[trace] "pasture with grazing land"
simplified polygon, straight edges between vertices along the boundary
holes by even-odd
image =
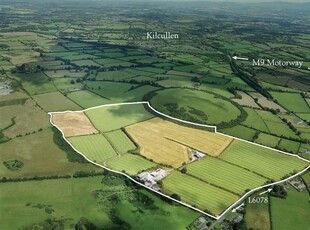
[[[310,113],[310,108],[304,98],[298,93],[293,93],[275,92],[271,92],[272,96],[277,100],[279,104],[293,112],[300,113]]]
[[[192,175],[212,184],[215,184],[223,188],[238,194],[240,195],[244,193],[248,189],[253,189],[260,186],[265,183],[267,179],[246,170],[242,168],[228,163],[217,158],[209,157],[207,156],[186,166],[188,174]]]
[[[76,104],[72,101],[67,98],[60,93],[58,92],[52,92],[50,93],[35,95],[33,96],[34,100],[46,111],[48,112],[55,111],[74,110],[78,110],[82,108]]]
[[[276,197],[271,197],[271,209],[272,225],[272,229],[276,230],[291,229],[308,229],[310,225],[309,212],[309,194],[307,190],[299,192],[290,186],[289,188],[288,195],[284,200],[280,198]]]
[[[134,144],[127,136],[122,130],[117,130],[105,133],[104,134],[104,135],[113,147],[119,154],[123,154],[127,152],[136,148],[136,147]]]
[[[155,108],[162,112],[171,116],[179,118],[185,120],[194,121],[199,123],[214,124],[218,124],[224,122],[228,122],[237,118],[241,113],[239,109],[230,102],[226,100],[216,97],[212,94],[207,93],[205,92],[187,89],[168,89],[164,90],[158,91],[156,96],[151,99],[151,105]]]
[[[93,134],[95,135],[80,136],[72,137],[68,138],[69,142],[79,151],[85,155],[88,158],[95,162],[100,163],[101,163],[110,158],[117,156],[117,154],[113,148],[104,136],[100,134]]]
[[[246,220],[248,229],[260,229],[269,230],[271,227],[270,218],[269,207],[268,203],[251,203],[247,202],[246,206],[246,210],[245,219]],[[268,196],[266,194],[262,195],[259,196],[258,193],[256,193],[252,195],[251,194],[250,199],[254,199],[257,197],[267,198],[268,200]]]
[[[60,148],[54,141],[55,135],[50,128],[33,134],[12,139],[11,141],[1,144],[0,165],[0,174],[7,178],[22,178],[38,176],[72,175],[75,171],[84,170],[95,170],[96,168],[89,164],[69,162],[66,152]],[[2,162],[6,161],[14,159],[21,161],[24,164],[22,169],[18,171],[14,171],[8,170]]]
[[[142,171],[152,168],[152,167],[156,167],[156,164],[149,161],[138,155],[135,155],[128,153],[121,156],[108,160],[105,164],[110,168],[119,171],[126,171],[124,172],[130,175],[135,175]]]
[[[256,143],[271,147],[276,148],[274,147],[278,146],[279,142],[280,142],[280,138],[275,136],[264,133],[260,133],[255,141]]]
[[[107,104],[108,102],[108,100],[98,95],[87,90],[82,90],[84,91],[78,91],[69,93],[67,96],[70,99],[83,108],[88,108],[101,105],[103,104]]]
[[[290,156],[277,152],[273,150],[258,146],[238,140],[234,140],[226,150],[221,154],[220,159],[248,169],[259,174],[271,179],[275,180],[279,180],[285,176],[295,171],[299,171],[303,169],[308,165],[307,162],[301,160],[295,157]]]
[[[245,108],[245,112],[246,111],[248,115],[245,120],[242,124],[248,127],[256,129],[261,131],[268,132],[269,132],[269,130],[261,116],[258,115],[257,110],[249,108]]]
[[[34,95],[44,93],[53,92],[57,91],[57,90],[53,84],[53,83],[45,74],[41,73],[35,73],[31,74],[15,74],[10,76],[13,78],[21,81],[22,85],[27,92],[32,95]]]
[[[180,196],[181,200],[191,205],[194,205],[198,208],[202,210],[208,210],[211,214],[217,215],[221,213],[228,206],[234,202],[238,200],[238,196],[203,182],[195,178],[181,173],[176,171],[172,171],[163,181],[163,191],[169,195],[176,194]]]
[[[138,104],[134,105],[125,105],[107,106],[91,109],[85,112],[95,127],[97,129],[102,132],[106,132],[118,129],[138,122],[146,120],[153,117],[153,115],[146,111],[142,104]]]
[[[37,131],[41,129],[45,129],[50,127],[48,116],[40,107],[36,105],[32,99],[27,99],[24,104],[18,104],[7,106],[0,107],[0,117],[1,115],[0,127],[6,127],[13,122],[10,120],[14,118],[14,124],[3,132],[7,137],[13,138],[19,135],[24,135],[32,133]]]
[[[231,128],[228,128],[220,130],[220,132],[233,136],[241,138],[247,140],[252,141],[254,136],[256,132],[256,130],[240,125],[238,125]]]

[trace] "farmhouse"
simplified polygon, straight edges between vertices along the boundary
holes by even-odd
[[[304,183],[303,182],[303,181],[297,179],[293,179],[295,180],[292,180],[289,182],[294,188],[300,192],[306,189],[306,187]]]
[[[145,185],[157,191],[161,189],[160,188],[157,184],[157,182],[161,180],[169,174],[168,171],[164,170],[159,168],[159,169],[156,170],[152,172],[143,172],[138,175],[138,177],[140,181],[144,182]]]

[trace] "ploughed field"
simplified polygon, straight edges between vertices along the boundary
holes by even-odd
[[[307,167],[308,163],[296,157],[291,156],[257,145],[220,134],[182,125],[157,117],[150,113],[145,108],[149,104],[137,103],[139,104],[109,105],[87,109],[87,111],[51,113],[53,123],[63,132],[66,139],[74,148],[90,160],[106,167],[135,177],[145,171],[151,172],[159,168],[164,169],[169,173],[158,184],[160,191],[190,205],[214,215],[218,215],[235,202],[247,191],[291,175]],[[205,155],[200,158],[196,156],[197,152]]]

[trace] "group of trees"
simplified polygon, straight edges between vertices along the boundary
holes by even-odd
[[[88,163],[88,162],[84,157],[79,154],[76,153],[73,149],[63,138],[61,133],[56,127],[52,127],[53,135],[53,140],[56,145],[67,154],[67,157],[68,161],[72,162],[83,163]]]
[[[279,197],[283,199],[285,199],[287,196],[287,192],[284,187],[285,186],[279,185],[274,185],[272,191],[270,193],[271,196]]]

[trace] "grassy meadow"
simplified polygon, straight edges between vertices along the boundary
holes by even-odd
[[[149,119],[153,117],[153,115],[146,111],[142,103],[135,105],[130,105],[108,106],[102,107],[89,110],[85,112],[95,127],[102,132],[107,132],[119,129],[126,126],[145,120]]]
[[[108,159],[117,156],[117,154],[111,145],[105,137],[101,134],[97,134],[93,135],[81,136],[67,138],[69,141],[76,149],[95,162],[99,163],[103,162]]]
[[[221,154],[220,159],[240,166],[246,168],[263,176],[275,180],[280,180],[284,176],[297,171],[301,170],[309,164],[295,157],[285,155],[272,150],[251,144],[241,141],[236,140]]]

